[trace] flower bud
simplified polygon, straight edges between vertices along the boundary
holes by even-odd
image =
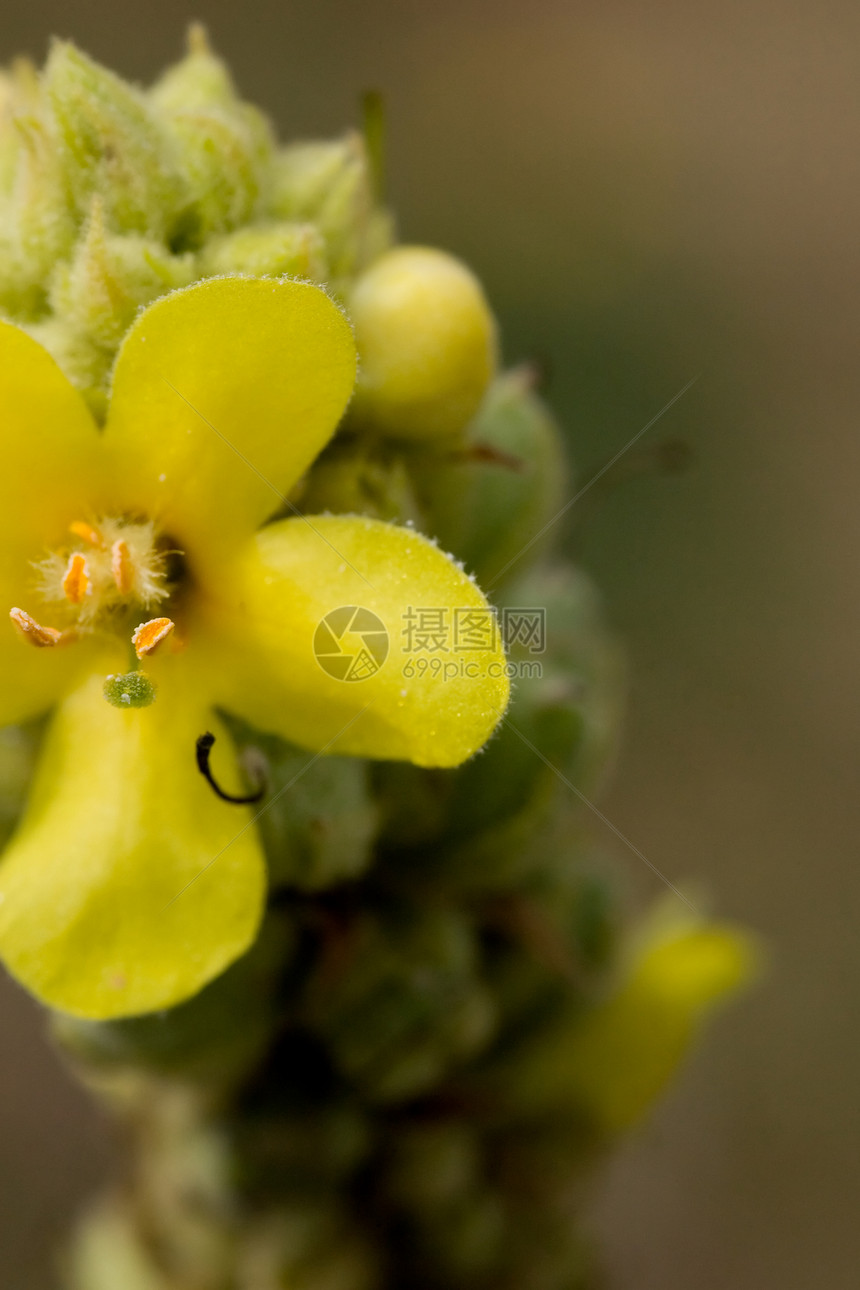
[[[423,515],[416,499],[413,481],[400,454],[376,451],[376,446],[342,435],[313,466],[307,478],[299,501],[305,513],[314,514],[326,512],[365,515],[401,524],[410,523],[423,530]]]
[[[108,233],[105,228],[101,198],[95,198],[86,230],[68,264],[61,265],[54,276],[50,298],[55,314],[77,332],[108,351],[116,347],[131,324],[138,309],[166,292],[190,283],[196,274],[192,256],[172,256],[160,242],[133,234],[124,236]]]
[[[178,211],[186,204],[187,192],[178,170],[175,151],[165,129],[143,95],[67,43],[56,43],[47,62],[44,84],[58,132],[62,164],[71,199],[80,217],[88,216],[94,194],[102,197],[107,223],[117,230],[165,237]]]
[[[477,950],[473,930],[467,918],[451,910],[396,908],[378,916],[369,914],[345,933],[346,942],[337,949],[337,975],[324,959],[309,990],[307,1017],[315,1032],[324,1039],[340,1072],[374,1101],[396,1101],[415,1096],[429,1088],[452,1066],[479,1051],[492,1035],[495,1017],[491,996],[478,977]]]
[[[481,1160],[477,1134],[469,1124],[459,1120],[399,1125],[388,1148],[384,1186],[396,1204],[418,1212],[431,1212],[455,1201],[474,1187],[480,1175]]]
[[[165,127],[172,139],[190,192],[190,200],[177,219],[171,234],[171,244],[176,248],[197,249],[210,234],[232,230],[255,215],[263,183],[263,167],[265,147],[261,146],[258,129],[251,129],[243,115],[214,108],[204,111],[185,111],[164,117]]]
[[[13,63],[9,71],[0,71],[0,191],[4,196],[11,195],[17,173],[23,138],[18,122],[21,117],[38,117],[42,109],[41,89],[36,68],[28,58],[18,58]]]
[[[626,974],[614,991],[584,1014],[580,1005],[571,1007],[537,1035],[508,1074],[513,1097],[524,1105],[579,1107],[603,1133],[618,1133],[628,1128],[644,1115],[671,1079],[696,1038],[703,1020],[720,1000],[737,992],[754,974],[757,954],[750,937],[737,928],[692,917],[655,920],[657,925],[647,931]]]
[[[255,276],[272,276],[289,275],[320,282],[326,278],[325,246],[321,235],[312,224],[283,222],[266,225],[255,225],[230,234],[211,238],[202,250],[199,261],[199,273],[203,276],[236,273],[243,273]]]
[[[548,409],[533,390],[533,373],[526,367],[503,374],[492,385],[461,446],[449,451],[427,450],[410,458],[410,465],[426,515],[426,525],[445,550],[454,553],[476,577],[480,585],[495,584],[502,575],[517,576],[546,549],[556,532],[552,529],[535,543],[533,539],[558,512],[570,490],[561,431]]]
[[[271,887],[289,886],[304,891],[317,891],[358,878],[371,863],[379,811],[372,794],[368,764],[357,759],[338,757],[310,759],[307,753],[273,736],[264,736],[232,718],[229,724],[244,761],[252,751],[265,762],[267,779],[275,786],[291,785],[289,793],[275,793],[257,822],[269,865]]]
[[[167,69],[150,91],[150,99],[157,108],[169,113],[220,107],[230,109],[241,104],[230,72],[224,61],[216,55],[210,45],[205,27],[199,23],[191,23],[187,35],[188,52],[182,60]]]
[[[38,114],[16,117],[13,127],[19,141],[16,157],[16,168],[9,203],[0,233],[0,305],[13,316],[22,320],[34,320],[44,314],[47,304],[47,285],[56,262],[70,253],[76,234],[76,222],[67,200],[59,159],[47,124]]]
[[[375,204],[369,164],[363,139],[352,132],[345,139],[331,142],[300,144],[282,149],[273,161],[271,189],[268,200],[271,214],[280,219],[311,221],[318,227],[325,240],[332,282],[339,289],[343,279],[361,270],[391,244],[390,218]]]
[[[483,1184],[475,1188],[452,1205],[434,1214],[418,1231],[418,1261],[422,1274],[429,1266],[437,1275],[429,1284],[459,1286],[476,1286],[527,1285],[525,1280],[508,1282],[504,1275],[508,1269],[501,1266],[506,1226],[510,1218],[501,1196],[496,1189]],[[411,1277],[407,1284],[415,1284]]]
[[[395,438],[424,441],[456,436],[475,414],[495,369],[497,328],[479,283],[467,267],[442,251],[419,247],[402,247],[385,253],[356,283],[349,300],[349,310],[354,324],[361,365],[350,420],[354,425]]]
[[[588,577],[573,568],[538,569],[506,589],[499,620],[508,645],[513,691],[507,718],[482,753],[453,773],[434,772],[427,793],[428,773],[406,767],[377,770],[385,822],[384,841],[396,846],[414,842],[415,819],[432,854],[424,860],[425,873],[448,890],[490,893],[511,890],[537,874],[552,875],[568,854],[570,821],[566,816],[561,827],[569,837],[549,837],[554,807],[560,798],[578,805],[564,778],[589,792],[615,742],[622,694],[621,666],[617,650],[603,623],[598,599]]]
[[[172,245],[193,249],[199,247],[211,233],[228,232],[256,215],[273,150],[272,131],[263,113],[240,100],[227,66],[212,52],[203,26],[194,23],[189,30],[189,51],[186,58],[167,71],[148,97],[173,141],[180,166],[191,190],[190,200],[172,233]]]
[[[368,1290],[380,1284],[380,1275],[366,1230],[357,1226],[347,1207],[331,1197],[300,1194],[291,1196],[288,1205],[271,1209],[258,1220],[248,1223],[237,1244],[235,1284],[267,1290],[288,1286],[292,1290]]]

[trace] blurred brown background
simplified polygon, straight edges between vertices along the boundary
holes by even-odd
[[[405,239],[434,241],[464,255],[483,277],[503,323],[509,359],[541,355],[553,369],[552,399],[568,425],[583,480],[635,434],[697,372],[702,376],[642,441],[679,436],[693,447],[694,467],[681,477],[637,479],[609,494],[578,539],[630,650],[632,690],[626,748],[603,806],[611,820],[675,882],[698,881],[718,910],[758,927],[771,945],[767,982],[717,1024],[671,1099],[608,1174],[596,1211],[617,1290],[841,1290],[858,1285],[860,1039],[857,1035],[860,901],[856,775],[860,695],[858,324],[860,320],[860,150],[858,144],[860,10],[833,0],[808,6],[733,0],[711,8],[680,3],[474,0],[295,0],[291,3],[200,1],[187,12],[164,0],[33,0],[2,17],[2,60],[24,50],[40,60],[53,30],[129,76],[147,81],[179,52],[186,19],[203,18],[246,94],[269,109],[285,136],[335,132],[354,120],[360,90],[381,87],[390,107],[390,187]],[[0,990],[0,1282],[5,1290],[44,1290],[51,1243],[110,1155],[105,1131],[45,1047],[39,1014],[13,986]],[[644,897],[660,893],[659,881],[608,835],[631,885]]]

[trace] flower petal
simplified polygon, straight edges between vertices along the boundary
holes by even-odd
[[[184,547],[196,568],[215,570],[238,535],[246,536],[283,505],[285,495],[332,435],[350,397],[356,375],[356,354],[351,329],[344,315],[320,288],[293,280],[238,278],[212,279],[163,297],[143,312],[124,341],[116,365],[106,438],[115,462],[115,487],[129,508],[151,515]]]
[[[262,530],[252,547],[226,576],[222,604],[208,606],[209,630],[222,639],[212,652],[216,672],[211,681],[221,705],[257,726],[314,749],[378,758],[405,759],[425,766],[455,766],[483,746],[506,708],[509,686],[494,616],[476,585],[428,539],[412,530],[352,515],[282,520]],[[433,649],[423,649],[417,634],[417,615],[427,609],[429,626],[439,624]],[[477,647],[457,649],[456,625],[462,645],[468,627],[481,638]]]
[[[100,444],[95,424],[82,396],[74,389],[45,349],[19,328],[0,321],[0,424],[2,436],[2,469],[0,473],[0,725],[22,720],[45,709],[55,700],[82,661],[80,649],[37,649],[20,638],[7,617],[11,607],[23,608],[39,618],[32,561],[42,558],[46,548],[64,537],[70,521],[83,518],[89,504]]]
[[[64,702],[53,721],[27,812],[0,868],[0,950],[11,972],[43,1001],[63,1011],[95,1020],[165,1008],[192,995],[249,947],[260,921],[265,869],[249,810],[219,801],[195,767],[195,740],[207,730],[217,733],[213,770],[221,782],[235,782],[230,739],[191,687],[165,683],[152,707],[127,713],[110,706],[101,695],[102,677],[93,676]]]

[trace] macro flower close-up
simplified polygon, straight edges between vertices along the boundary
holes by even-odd
[[[834,811],[805,831],[801,783],[823,804],[846,772],[839,732],[854,691],[812,686],[824,634],[811,628],[819,578],[805,499],[789,496],[780,528],[779,479],[823,480],[826,438],[794,380],[823,338],[800,347],[792,370],[762,374],[799,316],[828,332],[804,285],[806,242],[799,179],[765,192],[768,167],[783,164],[775,103],[800,112],[803,95],[767,80],[776,27],[724,46],[690,13],[575,6],[275,4],[203,0],[199,22],[163,4],[34,0],[0,22],[0,1080],[0,1280],[4,1290],[699,1290],[799,1290],[841,1279],[805,1190],[819,1160],[821,1199],[847,1195],[849,1115],[797,1095],[824,1064],[844,1073],[844,965],[826,903]],[[823,155],[811,186],[820,220],[830,176]],[[850,326],[826,343],[834,373]]]
[[[222,278],[167,296],[140,315],[119,352],[106,426],[98,428],[84,400],[37,342],[6,323],[0,330],[4,470],[4,593],[12,614],[3,642],[3,716],[6,722],[36,717],[63,696],[47,739],[34,798],[0,869],[0,950],[12,971],[42,998],[69,1012],[99,1017],[152,1011],[190,995],[249,946],[260,921],[265,883],[262,855],[249,812],[216,797],[194,764],[196,739],[217,730],[214,766],[236,796],[241,793],[230,737],[213,711],[217,705],[312,750],[411,760],[422,765],[456,765],[484,744],[504,710],[508,693],[503,654],[466,653],[474,674],[444,686],[432,677],[404,678],[397,634],[409,604],[487,609],[480,592],[443,552],[414,531],[362,517],[290,515],[287,494],[333,433],[352,393],[357,359],[345,315],[313,284]],[[353,685],[325,673],[313,653],[314,631],[324,616],[343,605],[360,604],[391,625],[394,645],[377,674]],[[288,515],[254,533],[278,508]],[[136,654],[147,671],[128,673]]]

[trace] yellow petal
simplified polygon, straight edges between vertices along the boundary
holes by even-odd
[[[544,1102],[573,1103],[584,1109],[607,1132],[622,1132],[644,1116],[663,1091],[697,1039],[705,1019],[721,1000],[739,991],[755,973],[758,956],[753,938],[741,928],[691,919],[660,930],[643,945],[618,989],[584,1015],[579,1007],[548,1034],[516,1073],[520,1095]]]
[[[509,687],[494,617],[477,586],[428,539],[414,531],[371,519],[345,516],[283,520],[264,529],[226,577],[221,602],[208,608],[208,632],[221,638],[212,653],[214,686],[221,704],[259,727],[313,749],[378,758],[403,759],[427,766],[455,766],[484,745],[507,706]],[[416,618],[425,610],[423,637]]]
[[[215,570],[238,536],[246,536],[284,504],[284,497],[333,433],[351,393],[356,371],[355,345],[346,317],[319,288],[298,281],[225,277],[206,281],[161,298],[141,314],[122,345],[116,366],[106,436],[114,467],[114,497],[155,519],[181,545],[195,572]]]
[[[165,681],[152,707],[125,712],[109,705],[102,696],[102,676],[93,676],[64,702],[55,716],[26,815],[0,866],[0,952],[11,972],[46,1004],[75,1015],[99,1019],[162,1009],[190,996],[240,955],[253,940],[262,912],[264,865],[249,809],[220,802],[196,768],[195,741],[206,730],[216,733],[213,772],[228,789],[237,783],[229,737],[190,686]]]
[[[88,509],[99,449],[99,436],[86,404],[44,349],[18,327],[0,321],[0,593],[0,725],[22,720],[49,707],[82,663],[82,648],[35,649],[16,632],[8,618],[9,610],[18,606],[51,626],[50,612],[37,602],[32,562],[43,557],[47,548],[65,539],[68,524]]]

